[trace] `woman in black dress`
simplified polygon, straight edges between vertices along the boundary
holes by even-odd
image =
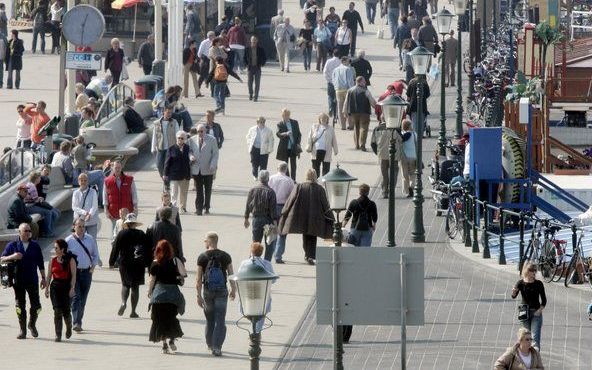
[[[150,331],[149,340],[156,343],[162,341],[163,345],[162,350],[164,354],[169,353],[169,349],[174,352],[178,350],[175,344],[175,339],[184,336],[178,319],[176,318],[177,314],[183,315],[185,308],[185,300],[178,286],[183,285],[186,271],[182,261],[174,256],[171,244],[167,240],[162,240],[158,242],[154,252],[154,260],[150,268],[150,280],[148,292],[148,296],[150,299],[150,304],[152,324]]]
[[[144,284],[145,280],[145,270],[147,265],[149,265],[151,256],[151,247],[150,242],[143,231],[135,228],[143,224],[137,222],[137,217],[133,212],[126,216],[124,223],[124,227],[117,235],[114,242],[109,261],[110,268],[112,268],[118,260],[122,286],[121,296],[122,302],[117,315],[122,316],[127,306],[127,301],[131,291],[131,311],[130,318],[138,318],[136,311],[139,298],[139,286]]]

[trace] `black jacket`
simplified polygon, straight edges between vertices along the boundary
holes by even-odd
[[[361,231],[366,231],[370,229],[374,225],[375,225],[378,219],[377,208],[375,202],[371,200],[366,196],[360,196],[360,197],[351,201],[348,207],[345,217],[344,222],[346,223],[350,218],[352,219],[351,228]],[[366,212],[366,220],[363,222],[359,222],[360,215]]]
[[[277,124],[277,131],[276,135],[279,139],[279,142],[277,152],[276,159],[282,161],[287,161],[289,156],[288,155],[288,150],[289,136],[283,136],[279,134],[287,132],[288,128],[285,122],[282,121]],[[292,130],[293,139],[294,141],[292,149],[292,156],[299,154],[294,151],[295,147],[301,143],[301,130],[300,132],[298,121],[290,119]]]
[[[343,13],[342,20],[347,20],[347,27],[353,32],[351,33],[356,33],[357,31],[358,23],[363,32],[364,28],[360,14],[355,10],[351,12],[350,13],[349,9]]]
[[[32,222],[31,216],[27,213],[27,209],[24,200],[18,194],[14,201],[13,201],[8,210],[7,229],[13,229],[18,228],[21,223],[28,223]]]
[[[146,130],[146,127],[142,118],[133,108],[125,107],[123,117],[126,123],[128,133],[140,133]]]
[[[164,175],[168,177],[171,181],[188,180],[191,178],[190,169],[190,163],[189,154],[190,150],[189,145],[185,144],[182,151],[178,145],[172,146],[168,149],[164,167]]]
[[[105,60],[105,68],[104,66],[105,71],[110,70],[112,70],[112,65],[114,61],[117,57],[122,59],[121,63],[122,69],[124,64],[123,58],[125,57],[123,49],[119,49],[117,53],[111,48],[107,51],[107,52]]]
[[[168,241],[172,245],[175,257],[177,257],[185,262],[182,245],[181,232],[178,227],[167,220],[161,220],[153,223],[147,230],[146,234],[152,245],[152,254],[158,242],[163,239]]]
[[[368,60],[361,58],[357,58],[352,61],[351,65],[354,69],[356,73],[356,77],[361,76],[365,78],[367,87],[368,86],[370,86],[370,78],[372,75],[372,68],[370,63]]]
[[[417,92],[418,80],[415,76],[409,83],[407,90],[407,97],[409,102],[408,111],[409,113],[413,113],[417,112]],[[429,113],[427,109],[427,100],[430,95],[430,91],[428,83],[424,80],[422,81],[423,91],[423,96],[422,103],[423,111],[424,115],[428,115]]]
[[[215,122],[214,121],[212,127],[213,135],[216,139],[218,144],[218,149],[221,149],[222,146],[224,141],[224,136],[223,131],[220,124],[219,124]],[[209,130],[207,124],[206,125],[206,130]]]
[[[256,50],[257,56],[257,66],[255,67],[251,66],[251,61],[253,52],[251,47],[250,46],[245,49],[244,58],[244,62],[246,66],[247,66],[249,70],[252,70],[252,68],[260,69],[265,65],[266,61],[266,55],[264,49],[258,45]]]
[[[6,69],[8,72],[9,64],[11,64],[13,70],[22,70],[22,58],[24,51],[23,41],[20,39],[15,39],[17,40],[10,39],[7,44],[6,49],[6,54],[5,59]],[[11,54],[11,49],[14,51]],[[11,46],[14,44],[14,47]]]

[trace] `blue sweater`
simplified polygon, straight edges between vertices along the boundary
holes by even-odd
[[[30,240],[29,245],[26,251],[21,240],[10,242],[3,252],[1,256],[9,256],[19,251],[23,256],[23,258],[17,262],[17,266],[16,281],[18,285],[25,285],[38,284],[38,277],[37,270],[38,268],[43,276],[44,272],[44,261],[40,246],[36,241]]]

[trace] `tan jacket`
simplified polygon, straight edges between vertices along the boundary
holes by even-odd
[[[518,343],[512,347],[508,348],[504,354],[497,359],[494,366],[494,370],[527,370],[526,366],[520,357],[518,353]],[[531,355],[531,367],[528,369],[535,370],[544,370],[544,366],[541,358],[539,352],[535,349],[531,347],[530,351]]]
[[[155,138],[156,142],[155,142],[157,150],[165,150],[169,147],[163,147],[164,141],[162,126],[164,121],[161,119],[154,123],[153,131]],[[176,143],[176,133],[179,129],[178,123],[172,117],[167,123],[166,133],[167,137],[168,145],[170,147]]]
[[[383,160],[390,160],[390,145],[391,133],[390,129],[387,129],[385,124],[381,124],[373,130],[371,139],[371,143],[373,150],[376,144],[376,152],[379,162]],[[400,161],[404,159],[402,144],[402,138],[400,133],[396,129],[393,137],[395,140],[395,160]]]
[[[324,158],[324,162],[331,162],[332,158],[332,154],[338,155],[338,146],[336,136],[332,127],[327,124],[325,131],[319,139],[324,141],[325,147],[326,152]],[[316,158],[316,133],[319,125],[318,123],[313,125],[309,131],[307,141],[306,151],[310,153],[313,160],[317,159]]]

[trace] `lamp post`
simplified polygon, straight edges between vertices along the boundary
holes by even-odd
[[[414,229],[412,233],[412,242],[425,242],[425,231],[423,223],[423,203],[424,201],[422,193],[422,143],[424,120],[423,103],[423,86],[425,83],[425,76],[433,54],[424,47],[419,46],[412,50],[409,54],[411,58],[414,71],[417,77],[417,91],[416,95],[417,101],[417,111],[416,115],[417,129],[416,133],[417,137],[416,150],[416,180],[413,199],[414,205]]]
[[[274,281],[280,277],[268,271],[259,264],[258,265],[253,257],[251,263],[242,266],[237,273],[228,278],[237,284],[241,313],[252,323],[252,332],[249,332],[250,344],[249,346],[250,370],[259,370],[259,357],[261,353],[260,340],[260,332],[257,328],[257,323],[266,317],[267,308],[271,292],[271,286]]]
[[[483,10],[481,23],[482,23],[481,47],[481,60],[484,60],[486,55],[487,47],[487,22],[486,18],[487,12],[487,0],[483,0]]]
[[[440,132],[438,144],[439,146],[439,155],[446,156],[446,120],[445,116],[446,112],[445,105],[445,92],[446,68],[447,67],[446,60],[446,52],[445,35],[450,34],[451,22],[454,16],[451,12],[444,8],[436,15],[437,27],[438,31],[442,36],[441,72],[441,86],[440,91],[441,95],[440,104]]]
[[[386,128],[391,131],[391,137],[389,147],[389,182],[388,187],[389,191],[388,226],[388,239],[387,246],[392,247],[396,246],[395,239],[395,167],[396,162],[395,158],[396,150],[395,131],[400,130],[403,113],[408,104],[406,102],[400,95],[392,94],[379,103],[382,107],[386,123]]]
[[[474,25],[474,0],[469,0],[468,7],[469,5],[469,68],[469,72],[468,76],[469,78],[468,95],[468,99],[472,101],[474,94],[474,73],[475,51]]]
[[[457,23],[458,35],[457,60],[457,90],[456,113],[456,129],[455,138],[460,139],[463,134],[462,117],[463,113],[462,98],[462,36],[461,25],[460,21]],[[466,11],[466,0],[454,0],[455,12],[459,19],[460,19],[460,16],[464,15]]]
[[[320,179],[324,183],[330,208],[335,214],[335,219],[333,231],[333,239],[335,247],[341,247],[342,243],[342,238],[341,223],[339,219],[339,213],[347,209],[347,204],[351,183],[358,179],[351,176],[337,165],[335,169],[333,169]],[[334,308],[332,316],[333,336],[333,362],[335,370],[343,370],[343,327],[338,324],[337,310],[335,309],[337,304],[337,265],[333,264],[333,304]]]

